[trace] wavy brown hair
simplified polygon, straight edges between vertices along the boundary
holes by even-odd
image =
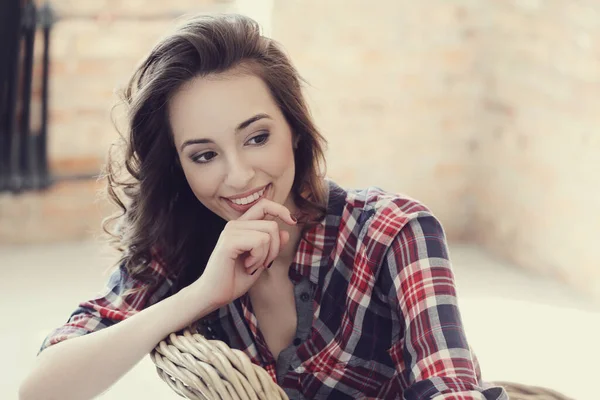
[[[129,274],[150,284],[154,283],[149,266],[153,260],[160,262],[171,278],[176,280],[175,291],[185,287],[200,276],[226,222],[202,205],[193,194],[179,164],[168,117],[168,103],[175,93],[187,82],[199,76],[222,73],[234,68],[241,68],[245,73],[257,75],[266,83],[274,100],[281,110],[294,135],[296,172],[291,193],[307,229],[325,215],[326,191],[324,184],[324,148],[326,142],[314,125],[302,92],[302,79],[278,43],[271,39],[261,35],[259,25],[250,18],[234,14],[193,17],[184,22],[172,33],[161,40],[137,68],[121,96],[127,109],[127,132],[116,145],[123,153],[116,159],[111,147],[105,171],[108,198],[119,207],[119,212],[103,221],[103,229],[111,236],[111,240],[122,253],[119,263],[125,266]]]

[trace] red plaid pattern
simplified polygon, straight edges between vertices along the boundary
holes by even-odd
[[[296,348],[285,374],[277,376],[277,362],[268,349],[247,295],[207,316],[206,320],[230,346],[244,351],[253,362],[263,366],[292,398],[323,399],[365,399],[508,400],[503,388],[485,386],[481,380],[479,365],[468,344],[457,305],[456,289],[443,227],[423,204],[407,197],[387,193],[377,188],[347,192],[330,181],[328,213],[321,223],[309,231],[301,241],[289,272],[290,279],[296,284],[305,279],[310,281],[313,305],[313,319],[309,337]],[[42,345],[42,349],[57,342],[106,327],[131,315],[168,295],[172,284],[157,265],[153,264],[157,276],[163,277],[159,285],[127,298],[120,296],[124,288],[140,286],[121,269],[111,278],[107,292],[97,299],[83,303],[72,315],[67,324],[50,335]]]

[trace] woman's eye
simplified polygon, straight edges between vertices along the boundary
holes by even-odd
[[[191,158],[193,162],[200,163],[207,163],[217,155],[216,152],[210,151],[199,154],[193,155]]]
[[[270,134],[265,132],[265,133],[258,135],[250,139],[249,139],[247,143],[253,145],[261,145],[267,142],[269,138]]]

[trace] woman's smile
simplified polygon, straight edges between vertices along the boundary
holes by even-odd
[[[234,196],[230,197],[223,197],[226,203],[233,209],[238,212],[243,213],[245,212],[257,203],[264,198],[268,198],[268,192],[272,185],[268,183],[268,185],[262,187],[248,192],[241,195]]]

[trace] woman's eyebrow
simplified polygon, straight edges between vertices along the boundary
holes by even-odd
[[[253,123],[259,120],[264,119],[272,119],[269,115],[264,113],[260,113],[253,116],[244,121],[238,125],[236,129],[236,133],[244,129]]]
[[[260,113],[253,116],[245,120],[238,125],[235,129],[235,133],[238,133],[252,124],[262,119],[273,119],[269,115],[264,113]],[[186,146],[194,144],[199,144],[214,143],[214,141],[210,139],[204,138],[199,138],[197,139],[191,139],[186,141],[181,145],[180,150],[181,152]]]

